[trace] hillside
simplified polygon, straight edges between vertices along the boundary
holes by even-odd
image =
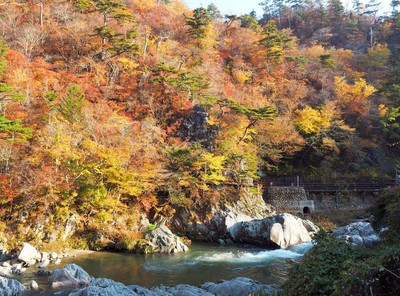
[[[101,230],[111,241],[134,241],[142,237],[139,227],[142,215],[171,217],[179,208],[198,209],[226,200],[234,201],[246,186],[261,175],[301,175],[326,180],[374,182],[392,180],[400,161],[400,50],[400,6],[394,2],[393,15],[379,18],[375,6],[346,12],[340,1],[331,1],[328,6],[318,5],[319,1],[279,6],[280,1],[264,3],[266,13],[260,21],[251,14],[239,16],[221,16],[215,5],[190,11],[182,1],[98,0],[74,0],[13,1],[1,0],[0,6],[0,232],[14,233],[12,245],[24,241],[52,241],[60,227],[74,217],[81,235],[67,243],[84,248],[88,234]]]

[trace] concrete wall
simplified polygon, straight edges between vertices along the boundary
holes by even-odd
[[[267,188],[265,196],[265,201],[275,207],[278,212],[287,211],[303,212],[301,205],[305,204],[305,201],[313,201],[314,208],[309,208],[313,211],[336,209],[364,209],[374,205],[376,196],[372,193],[368,194],[357,192],[324,193],[311,194],[307,194],[303,187],[276,187],[272,186]]]
[[[308,199],[313,199],[316,211],[320,210],[337,209],[364,209],[370,207],[374,205],[377,197],[370,193],[368,194],[360,193],[344,192],[340,192],[342,193],[334,194],[321,193],[315,194],[309,194]]]

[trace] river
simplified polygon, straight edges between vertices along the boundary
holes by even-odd
[[[134,284],[149,288],[163,284],[171,286],[182,284],[188,284],[196,286],[208,281],[215,282],[222,280],[227,280],[237,277],[247,277],[258,281],[264,284],[280,284],[285,280],[290,262],[299,259],[313,245],[305,244],[283,250],[268,250],[250,247],[223,246],[201,243],[193,243],[189,252],[169,255],[161,254],[140,255],[119,253],[96,252],[75,258],[65,258],[62,264],[76,263],[94,277],[105,277],[129,285]],[[46,278],[38,278],[35,274],[24,276],[22,283],[27,284],[33,277],[43,289],[46,284]],[[53,295],[46,290],[36,295]]]

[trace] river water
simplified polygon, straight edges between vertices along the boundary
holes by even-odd
[[[311,243],[298,246],[283,250],[269,250],[257,248],[230,246],[222,246],[211,244],[193,243],[189,252],[169,255],[161,254],[140,255],[117,253],[97,252],[75,258],[64,259],[63,264],[76,263],[94,277],[105,277],[129,285],[134,284],[149,288],[163,284],[170,286],[181,284],[187,284],[197,286],[207,281],[216,282],[223,280],[227,280],[237,277],[247,277],[258,281],[264,284],[280,284],[285,280],[288,268],[293,260],[297,260],[302,257],[307,250],[311,248]],[[46,278],[36,279],[42,288],[46,285]],[[26,283],[36,275],[26,276],[22,282]],[[37,294],[50,295],[48,291]]]

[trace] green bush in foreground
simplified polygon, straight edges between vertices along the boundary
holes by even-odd
[[[354,255],[350,247],[342,241],[322,231],[316,237],[315,246],[305,256],[301,262],[290,269],[288,279],[284,285],[282,295],[331,295],[335,290],[334,284],[338,279],[344,267],[349,262],[353,260]]]

